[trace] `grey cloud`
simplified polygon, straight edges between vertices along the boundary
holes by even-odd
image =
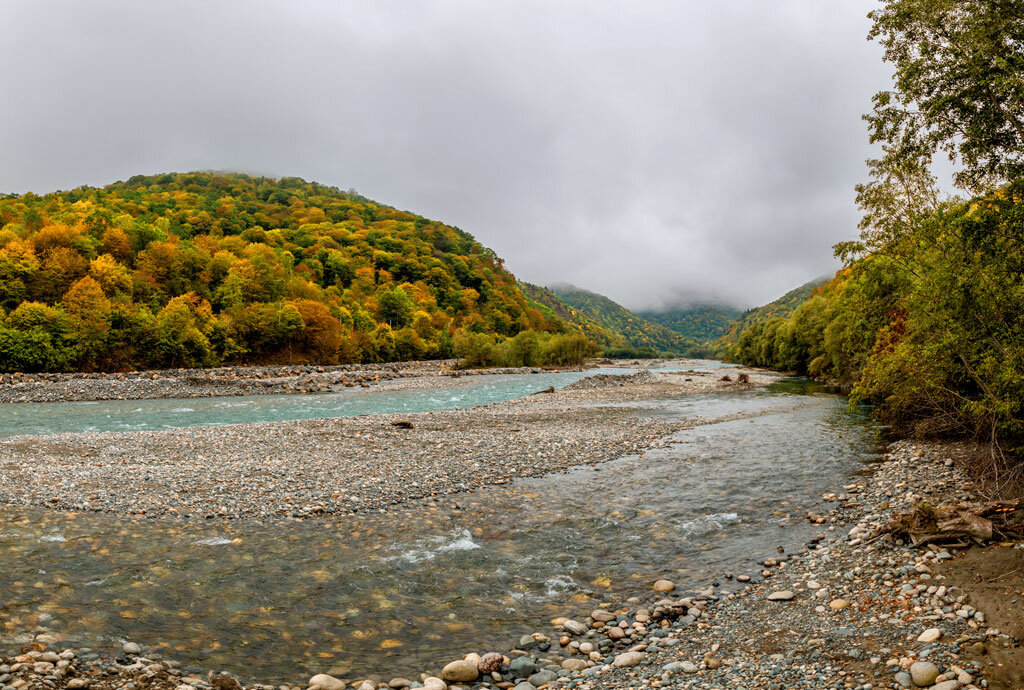
[[[13,1],[0,5],[0,60],[6,104],[0,116],[0,192],[47,191],[171,170],[232,169],[276,176],[295,175],[331,184],[462,227],[496,250],[518,276],[537,283],[569,282],[604,293],[634,308],[655,307],[695,295],[747,306],[768,301],[796,285],[835,269],[829,246],[857,231],[852,185],[863,177],[863,159],[870,153],[861,117],[873,92],[890,81],[877,47],[866,42],[868,0],[784,0],[568,2],[515,1],[335,2]]]

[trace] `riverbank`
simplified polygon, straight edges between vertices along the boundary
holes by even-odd
[[[971,484],[957,466],[957,447],[894,444],[881,462],[867,466],[861,477],[823,496],[828,508],[806,516],[821,532],[795,553],[781,553],[750,571],[708,573],[706,588],[681,593],[670,581],[648,582],[648,593],[623,600],[608,599],[587,617],[553,619],[550,626],[524,632],[512,649],[481,649],[461,660],[441,659],[418,678],[316,676],[280,686],[284,690],[309,686],[326,690],[422,687],[433,688],[568,688],[585,690],[652,687],[709,688],[883,688],[930,687],[939,690],[985,688],[1012,690],[1023,682],[1020,644],[1024,582],[1022,544],[993,545],[971,550],[934,546],[919,549],[869,535],[892,515],[924,499],[940,504],[972,497]],[[0,683],[10,688],[43,687],[113,690],[129,683],[158,690],[239,690],[240,681],[183,667],[131,642],[107,655],[91,649],[67,651],[42,615],[39,632],[22,655],[0,660]],[[270,686],[245,685],[260,690]]]

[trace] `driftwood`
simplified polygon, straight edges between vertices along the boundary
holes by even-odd
[[[983,542],[995,539],[1012,540],[1024,537],[1024,506],[1018,501],[936,507],[924,502],[919,502],[908,512],[896,516],[872,535],[872,539],[884,536],[907,539],[917,546],[931,543],[967,539]]]
[[[413,422],[406,420],[391,421],[391,425],[399,428],[410,429],[414,428]]]

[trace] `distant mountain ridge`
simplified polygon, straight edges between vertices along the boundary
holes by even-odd
[[[683,336],[699,342],[712,342],[726,333],[734,322],[742,316],[742,310],[729,306],[705,304],[659,312],[653,311],[639,311],[638,315],[648,320],[662,325]]]
[[[660,324],[647,319],[629,310],[603,295],[568,284],[554,284],[539,292],[524,291],[522,282],[519,289],[529,298],[542,297],[554,314],[573,323],[590,323],[590,330],[584,330],[589,335],[602,329],[613,336],[612,343],[602,346],[606,349],[623,346],[614,344],[616,335],[629,348],[654,350],[660,353],[669,353],[684,356],[699,356],[706,352],[701,343],[686,337]],[[568,312],[568,319],[560,314]]]

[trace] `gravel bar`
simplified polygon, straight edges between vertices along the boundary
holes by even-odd
[[[183,519],[239,519],[300,518],[392,507],[412,500],[467,491],[490,484],[502,484],[519,477],[537,476],[579,465],[604,462],[661,444],[664,437],[697,421],[653,419],[629,402],[720,390],[741,390],[776,379],[752,370],[746,370],[751,382],[723,381],[721,375],[688,372],[606,376],[586,387],[538,394],[511,401],[458,410],[402,415],[370,415],[344,418],[184,428],[159,431],[71,433],[36,437],[25,436],[0,439],[0,503]],[[415,380],[443,387],[453,379],[436,377]]]

